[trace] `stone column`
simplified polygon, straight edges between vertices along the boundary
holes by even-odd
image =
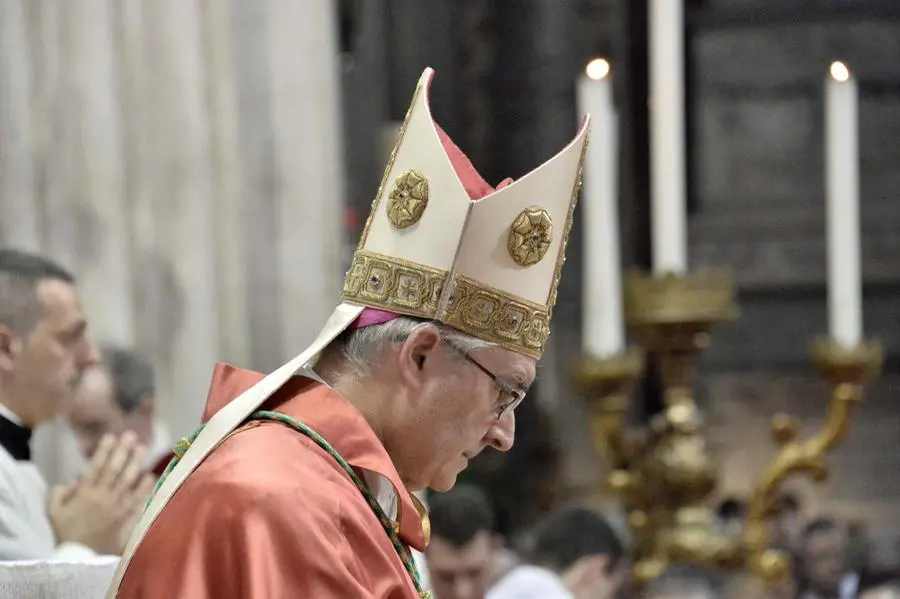
[[[244,235],[243,224],[247,211],[241,194],[243,175],[240,147],[237,77],[231,40],[236,26],[229,3],[225,0],[202,0],[203,12],[204,52],[208,74],[206,82],[211,136],[214,194],[214,239],[216,259],[215,275],[218,306],[219,360],[242,366],[250,366],[250,325],[248,318],[247,240]]]
[[[333,1],[302,4],[292,0],[269,0],[267,41],[270,55],[270,78],[272,106],[272,131],[275,161],[278,259],[272,267],[279,277],[281,344],[281,359],[286,360],[300,352],[314,338],[338,301],[342,279],[342,223],[344,184],[342,133],[340,122],[339,64],[337,50],[337,11]]]
[[[0,244],[33,250],[38,248],[40,238],[39,217],[34,200],[34,172],[32,157],[34,150],[32,78],[32,58],[26,18],[26,0],[0,0],[0,109],[0,206]]]
[[[197,426],[208,390],[210,374],[218,356],[218,302],[216,282],[215,217],[210,117],[208,113],[205,80],[208,75],[203,53],[201,8],[196,0],[162,0],[144,4],[148,63],[155,63],[157,70],[150,73],[146,107],[152,115],[150,152],[145,166],[151,177],[152,190],[145,199],[152,207],[153,245],[143,249],[144,268],[136,274],[153,285],[148,291],[157,295],[143,298],[152,317],[144,313],[142,325],[151,329],[154,340],[160,394],[159,410],[177,436],[187,434]]]
[[[78,172],[68,190],[63,190],[65,202],[51,218],[68,221],[73,235],[71,242],[72,265],[79,275],[79,291],[89,319],[92,334],[96,339],[128,345],[134,341],[130,257],[132,238],[123,179],[122,113],[118,95],[119,85],[111,3],[106,0],[71,0],[64,12],[66,33],[69,43],[65,57],[65,69],[70,91],[66,99],[73,136],[70,158]]]
[[[246,268],[244,290],[246,309],[245,319],[251,335],[248,340],[249,361],[243,365],[261,371],[271,371],[281,364],[280,298],[277,268],[277,238],[278,207],[276,199],[278,181],[272,125],[272,92],[269,42],[269,3],[229,0],[232,28],[231,53],[236,81],[239,148],[242,178],[240,183],[241,233],[246,241],[244,258]],[[295,50],[291,52],[295,59],[299,56]]]

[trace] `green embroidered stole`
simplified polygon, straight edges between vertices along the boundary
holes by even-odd
[[[284,414],[273,411],[257,411],[248,420],[270,420],[286,425],[308,437],[329,454],[343,469],[363,496],[378,519],[411,578],[413,584],[421,599],[431,599],[431,593],[423,589],[419,572],[414,560],[409,550],[402,542],[394,526],[368,487],[341,455],[322,437],[315,431],[303,423]],[[152,495],[151,500],[167,476],[171,472],[202,430],[202,425],[189,437],[183,438],[175,445],[173,458],[158,481]]]

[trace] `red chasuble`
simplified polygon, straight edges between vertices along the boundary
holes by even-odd
[[[195,599],[269,599],[274,597],[413,599],[419,597],[401,560],[374,512],[346,473],[334,459],[309,438],[278,422],[253,420],[239,428],[202,462],[176,493],[147,532],[125,574],[117,597],[124,599],[179,597]],[[410,493],[405,489],[386,451],[358,410],[326,386],[297,376],[268,401],[263,409],[279,411],[308,425],[328,441],[356,471],[370,479],[378,474],[392,485],[397,502],[394,514],[402,542],[423,552],[426,543],[420,515]],[[204,419],[263,378],[262,374],[219,364],[216,368]]]

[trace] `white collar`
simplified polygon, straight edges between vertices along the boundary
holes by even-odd
[[[855,597],[859,591],[860,575],[852,571],[843,578],[839,586],[839,591],[840,597],[849,599]]]
[[[0,415],[8,420],[21,427],[25,427],[25,426],[21,418],[16,414],[12,410],[2,403],[0,403]]]

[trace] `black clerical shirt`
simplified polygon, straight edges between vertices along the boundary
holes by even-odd
[[[15,459],[21,461],[27,461],[31,459],[30,441],[32,432],[29,428],[19,425],[0,413],[0,445]]]

